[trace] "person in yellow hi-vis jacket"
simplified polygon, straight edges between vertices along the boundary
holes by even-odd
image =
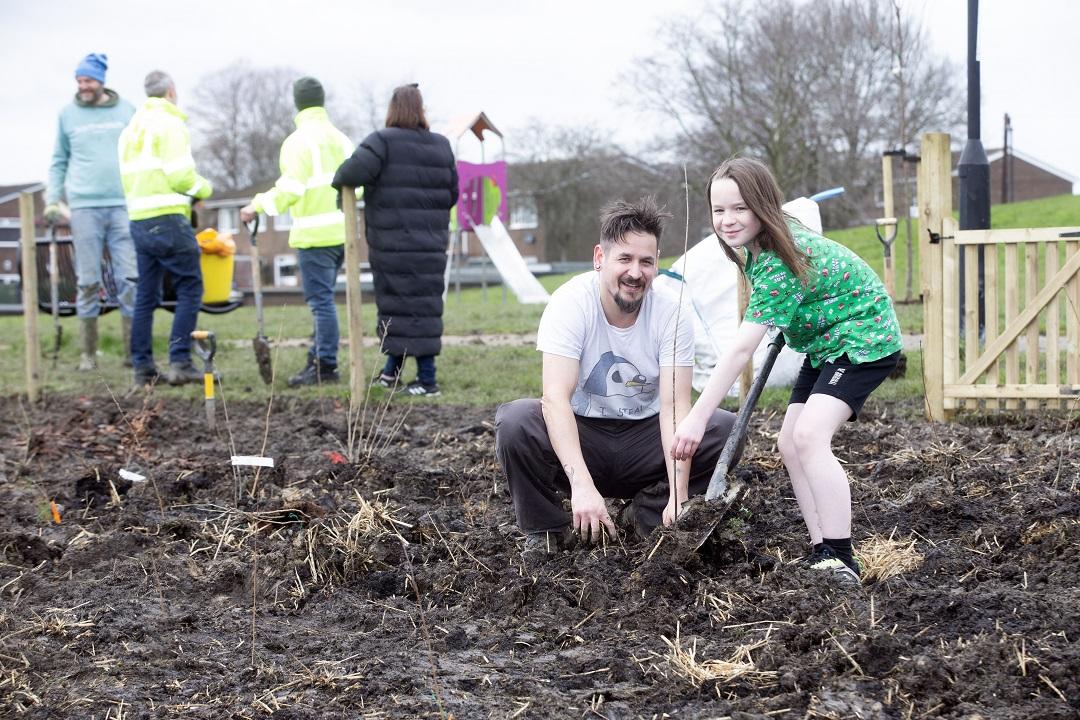
[[[121,175],[137,258],[138,280],[131,341],[132,360],[136,385],[150,384],[160,379],[152,354],[152,333],[153,313],[161,300],[163,275],[169,273],[176,292],[176,306],[169,342],[169,367],[164,379],[174,385],[203,382],[203,373],[192,365],[190,333],[195,329],[203,291],[199,248],[190,220],[192,203],[207,197],[212,193],[211,183],[196,173],[185,116],[176,106],[177,95],[173,79],[162,71],[152,71],[145,78],[146,101],[137,111],[121,134],[118,145]]]
[[[257,195],[240,212],[242,221],[249,222],[260,212],[275,217],[289,211],[292,217],[289,246],[297,249],[303,293],[314,319],[314,331],[306,366],[287,380],[290,387],[339,381],[337,351],[340,337],[338,316],[334,296],[336,280],[344,259],[344,214],[337,206],[337,192],[330,186],[335,170],[354,151],[352,142],[332,124],[324,107],[326,94],[319,81],[311,77],[301,77],[293,85],[294,100],[298,113],[295,118],[296,130],[283,142],[280,152],[280,176],[271,190]]]

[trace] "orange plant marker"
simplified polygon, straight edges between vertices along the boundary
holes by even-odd
[[[50,509],[53,521],[57,524],[61,524],[61,518],[58,506],[54,501],[50,501]]]

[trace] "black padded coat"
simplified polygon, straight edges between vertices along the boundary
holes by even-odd
[[[370,134],[338,169],[331,185],[338,190],[344,186],[362,187],[365,210],[366,236],[374,281],[378,318],[378,331],[385,354],[420,357],[440,354],[441,348],[443,301],[449,232],[450,211],[458,198],[458,180],[454,157],[449,141],[443,135],[420,129],[386,128]]]

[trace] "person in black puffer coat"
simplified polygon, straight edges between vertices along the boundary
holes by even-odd
[[[374,280],[378,318],[378,332],[388,361],[374,384],[395,388],[406,356],[416,357],[419,376],[402,390],[411,395],[438,395],[440,390],[436,380],[435,356],[441,351],[443,300],[449,233],[450,211],[458,199],[458,178],[451,144],[444,136],[430,131],[417,85],[399,86],[393,93],[388,110],[385,129],[370,134],[338,169],[331,185],[338,190],[344,186],[363,187],[367,243]]]

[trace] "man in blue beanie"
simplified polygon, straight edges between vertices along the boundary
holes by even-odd
[[[44,215],[49,224],[58,222],[65,214],[60,202],[66,199],[70,212],[70,223],[73,239],[78,290],[76,304],[80,325],[81,343],[80,372],[95,370],[98,341],[97,321],[101,307],[103,251],[108,250],[115,286],[116,300],[121,310],[125,366],[130,366],[130,337],[137,278],[137,268],[119,169],[117,146],[119,135],[134,114],[134,107],[104,86],[107,63],[106,54],[93,53],[86,56],[74,70],[78,90],[73,102],[63,108],[59,117],[58,132],[50,168]]]

